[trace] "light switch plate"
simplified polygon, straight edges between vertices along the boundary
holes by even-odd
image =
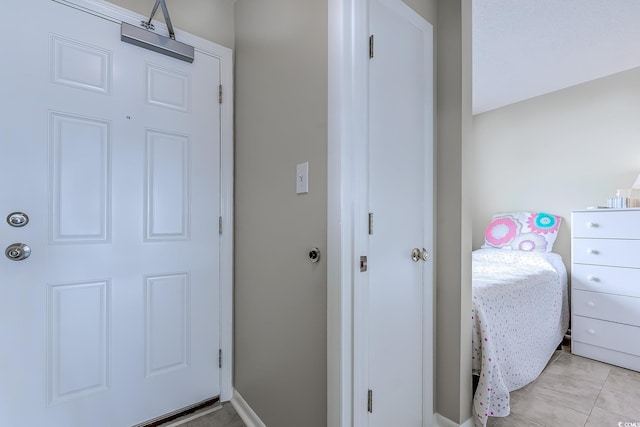
[[[303,163],[297,164],[296,169],[296,193],[299,194],[308,193],[309,189],[308,179],[309,171],[309,165],[308,161]]]

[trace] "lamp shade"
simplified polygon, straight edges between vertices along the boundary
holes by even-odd
[[[632,186],[632,189],[640,189],[640,174],[639,174],[636,179]]]

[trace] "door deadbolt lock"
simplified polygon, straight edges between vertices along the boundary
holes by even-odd
[[[315,263],[317,263],[320,259],[320,250],[316,247],[312,247],[314,248],[311,248],[308,254],[308,258],[310,262]]]
[[[6,220],[9,225],[13,227],[22,227],[26,225],[29,221],[28,215],[24,213],[20,212],[12,212],[7,216]]]
[[[20,261],[25,259],[29,257],[31,253],[31,249],[28,245],[21,243],[15,243],[8,246],[5,251],[5,254],[8,259],[15,261]]]

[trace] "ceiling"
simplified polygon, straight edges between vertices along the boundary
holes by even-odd
[[[619,72],[640,66],[640,0],[473,0],[473,113],[476,114]]]

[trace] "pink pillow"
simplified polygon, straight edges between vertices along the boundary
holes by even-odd
[[[525,212],[514,212],[494,215],[492,220],[485,231],[485,243],[481,248],[495,248],[517,250],[533,252],[551,252],[559,230],[562,219],[561,217],[541,212],[537,213]]]

